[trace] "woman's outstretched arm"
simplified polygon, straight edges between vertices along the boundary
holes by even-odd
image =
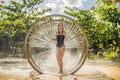
[[[57,41],[57,39],[55,38],[50,39],[53,41]],[[56,38],[57,36],[57,31],[56,33]]]
[[[67,39],[66,36],[66,32],[64,30],[63,34],[65,37],[65,41]]]

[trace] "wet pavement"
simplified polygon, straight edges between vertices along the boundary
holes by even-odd
[[[0,80],[33,80],[31,79],[38,80],[120,80],[120,67],[119,65],[115,65],[113,62],[109,61],[105,61],[99,60],[95,61],[87,60],[80,70],[76,73],[73,75],[65,75],[61,76],[60,74],[60,76],[56,75],[50,75],[44,74],[40,75],[37,73],[34,74],[34,76],[30,77],[30,74],[32,70],[31,66],[29,64],[26,59],[1,59],[0,62]]]

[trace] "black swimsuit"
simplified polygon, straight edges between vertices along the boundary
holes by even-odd
[[[64,45],[64,40],[65,36],[62,34],[58,34],[57,37],[57,47],[60,47]]]

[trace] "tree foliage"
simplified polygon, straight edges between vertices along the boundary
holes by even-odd
[[[119,31],[120,33],[120,28],[118,28],[118,23],[120,26],[120,7],[118,7],[114,9],[112,9],[112,7],[108,5],[109,6],[103,5],[102,5],[98,7],[92,7],[91,10],[80,10],[76,8],[74,8],[66,7],[65,13],[71,16],[76,19],[77,22],[83,27],[84,27],[85,30],[88,38],[90,47],[92,47],[95,51],[96,49],[95,53],[97,53],[99,49],[103,49],[103,48],[105,49],[111,47],[116,47],[114,48],[120,47],[120,36],[118,35],[120,35]],[[107,2],[103,3],[106,4],[107,4]]]
[[[119,4],[120,0],[97,0],[98,7],[99,6],[102,4],[107,6],[111,6],[113,10],[116,6],[118,2]]]
[[[4,47],[5,43],[8,43],[3,41],[6,41],[3,39],[7,39],[5,38],[5,36],[9,38],[7,38],[8,39],[7,41],[9,42],[9,46],[23,46],[23,42],[24,42],[25,35],[27,31],[33,23],[35,21],[40,18],[40,16],[47,12],[51,10],[52,9],[46,9],[40,10],[39,5],[42,1],[43,0],[23,0],[19,2],[18,2],[15,0],[10,0],[10,1],[9,5],[0,5],[0,36],[1,44],[2,44],[4,45],[0,45],[0,46]]]

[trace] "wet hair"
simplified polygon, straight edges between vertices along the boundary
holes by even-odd
[[[58,33],[60,33],[59,28],[60,24],[62,24],[62,33],[64,29],[63,24],[64,23],[59,23],[58,26]]]

